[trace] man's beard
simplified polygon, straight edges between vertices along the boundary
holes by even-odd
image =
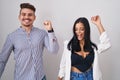
[[[30,23],[29,25],[22,25],[26,27],[31,27]]]

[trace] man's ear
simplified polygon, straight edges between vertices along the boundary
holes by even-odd
[[[20,21],[20,15],[19,13],[18,18]]]
[[[34,19],[35,21],[36,18],[36,14]]]

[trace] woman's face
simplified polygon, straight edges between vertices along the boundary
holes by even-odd
[[[84,40],[85,27],[84,27],[83,23],[80,22],[76,24],[75,28],[75,32],[77,37],[79,41]]]

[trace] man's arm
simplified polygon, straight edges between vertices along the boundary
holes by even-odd
[[[3,72],[6,64],[10,55],[11,51],[13,50],[13,46],[11,41],[9,37],[10,36],[8,36],[5,42],[1,52],[0,53],[0,79],[1,77]]]
[[[47,31],[48,35],[45,36],[45,45],[50,52],[53,53],[57,53],[59,49],[59,47],[57,39],[55,35],[54,30],[53,30],[51,21],[45,21],[44,24],[45,27],[48,32]]]
[[[48,35],[45,36],[45,45],[49,52],[50,51],[52,53],[57,53],[59,49],[59,47],[57,39],[54,33],[55,32],[48,32]]]

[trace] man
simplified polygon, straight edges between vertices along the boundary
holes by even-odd
[[[21,23],[21,24],[20,28],[19,28],[15,31],[8,35],[8,36],[2,50],[0,54],[0,78],[4,70],[4,68],[10,55],[12,51],[14,52],[15,66],[14,80],[45,80],[45,74],[43,68],[43,62],[42,55],[44,47],[45,47],[52,53],[57,53],[59,48],[57,40],[54,34],[54,29],[53,31],[52,25],[50,21],[45,21],[44,23],[45,29],[46,27],[47,32],[44,30],[39,29],[33,26],[33,23],[36,17],[35,14],[35,10],[36,10],[34,6],[28,3],[22,3],[20,6],[21,9],[19,15],[19,19]]]

